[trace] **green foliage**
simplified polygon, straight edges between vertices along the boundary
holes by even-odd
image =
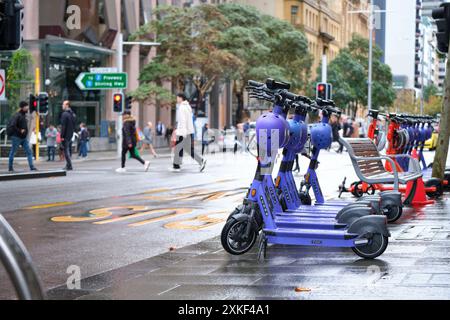
[[[303,33],[287,22],[262,14],[253,7],[232,3],[217,5],[206,4],[185,8],[170,6],[158,7],[155,13],[159,17],[133,35],[131,39],[150,39],[156,35],[156,41],[161,43],[156,58],[142,69],[140,76],[141,87],[132,94],[138,100],[150,98],[160,99],[167,92],[155,90],[166,81],[170,81],[176,90],[184,90],[187,80],[191,80],[203,96],[219,78],[227,78],[237,80],[240,85],[237,89],[241,100],[246,81],[250,79],[263,80],[269,76],[292,83],[293,89],[298,91],[307,89],[312,58],[308,51],[307,40]]]
[[[436,96],[439,92],[439,88],[433,84],[426,85],[423,89],[424,98],[425,102],[429,102],[431,97]]]
[[[12,54],[11,63],[7,70],[6,92],[9,106],[11,111],[17,108],[21,97],[21,88],[23,87],[23,83],[29,81],[30,83],[33,79],[33,75],[29,72],[33,62],[32,54],[27,50],[22,48],[22,49],[16,51]]]
[[[355,107],[366,104],[368,91],[367,85],[368,77],[368,64],[369,44],[368,40],[357,35],[354,35],[347,48],[342,49],[336,58],[329,65],[328,73],[329,82],[333,83],[334,93],[334,100],[343,108],[351,105]],[[381,62],[382,50],[378,47],[374,45],[373,54],[373,72],[372,99],[374,108],[384,107],[388,107],[392,105],[395,99],[396,95],[392,85],[392,74],[389,66]],[[318,73],[320,75],[320,68]]]

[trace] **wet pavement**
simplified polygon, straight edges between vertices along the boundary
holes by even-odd
[[[380,259],[372,262],[362,261],[350,250],[274,246],[269,248],[269,255],[264,262],[257,262],[255,251],[240,257],[233,257],[224,252],[217,237],[229,212],[240,202],[254,174],[255,160],[250,155],[209,156],[207,170],[201,175],[196,165],[187,159],[182,174],[169,173],[170,158],[152,159],[151,171],[145,174],[137,162],[129,162],[129,173],[116,175],[117,160],[78,162],[74,170],[65,177],[38,180],[1,182],[0,187],[0,210],[22,239],[31,254],[48,296],[53,299],[321,299],[327,298],[350,299],[450,299],[449,237],[450,227],[450,200],[443,200],[436,204],[419,210],[407,209],[403,219],[390,228],[393,236],[386,252]],[[324,153],[318,173],[323,182],[322,187],[327,199],[337,194],[337,187],[346,174],[350,182],[355,178],[348,155]],[[0,299],[14,299],[14,293],[4,271],[0,265]],[[70,289],[74,268],[80,272],[81,288]],[[307,161],[303,159],[300,167],[306,168]],[[335,170],[335,163],[340,163],[340,171]]]
[[[445,199],[432,206],[419,209],[408,208],[400,221],[390,227],[392,235],[388,249],[379,259],[371,261],[359,259],[351,250],[303,247],[277,246],[269,246],[267,259],[258,262],[256,250],[239,257],[231,256],[224,252],[217,237],[206,241],[135,263],[129,266],[104,273],[85,279],[81,283],[81,290],[69,290],[64,286],[49,291],[49,297],[55,299],[174,299],[178,300],[237,299],[426,299],[450,299],[450,199]]]

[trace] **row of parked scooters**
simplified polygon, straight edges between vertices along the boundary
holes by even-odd
[[[321,150],[328,149],[332,142],[332,134],[329,122],[332,113],[340,117],[341,112],[332,101],[319,100],[313,101],[307,97],[291,93],[289,84],[268,79],[266,83],[249,81],[247,89],[250,97],[273,103],[273,110],[261,116],[256,123],[256,135],[258,144],[257,167],[255,176],[242,205],[235,209],[229,217],[222,231],[221,238],[222,245],[227,252],[234,255],[241,255],[252,249],[258,243],[258,257],[266,256],[268,244],[272,244],[350,248],[359,256],[366,259],[373,259],[383,254],[387,247],[390,233],[387,227],[388,221],[395,221],[401,216],[403,205],[401,192],[396,189],[371,195],[362,196],[354,202],[346,202],[342,200],[325,201],[316,173]],[[309,136],[312,147],[309,167],[300,188],[297,188],[293,173],[294,162],[297,155],[303,152]],[[308,112],[322,112],[321,122],[311,127],[309,135],[306,119]],[[277,178],[273,179],[274,164],[280,149],[283,149],[283,157]],[[312,189],[316,197],[313,205],[309,194]],[[287,120],[288,114],[293,110],[295,114],[293,119]]]
[[[421,199],[422,204],[430,203],[434,199],[440,198],[444,192],[449,190],[450,169],[446,170],[444,179],[440,179],[432,177],[432,163],[427,165],[424,155],[425,142],[430,139],[434,131],[433,124],[437,122],[436,118],[429,116],[422,116],[403,114],[384,114],[376,110],[369,110],[369,117],[371,120],[368,132],[368,136],[376,145],[379,151],[385,150],[387,155],[393,156],[408,155],[414,155],[419,162],[424,182],[423,190],[430,200],[426,200],[422,194]],[[366,194],[373,194],[377,191],[387,191],[392,190],[392,186],[387,186],[379,184],[369,184],[362,181],[357,181],[352,183],[349,188],[345,188],[345,179],[344,182],[340,187],[341,194],[344,192],[350,192],[356,197],[360,197]],[[406,157],[402,158],[394,159],[396,170],[399,172],[408,172],[410,169],[410,160]],[[392,172],[393,169],[390,163],[386,163],[386,169]],[[407,188],[404,185],[399,191],[405,193]],[[413,198],[410,202],[405,204],[412,204]]]

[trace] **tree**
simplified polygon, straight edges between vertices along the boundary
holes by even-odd
[[[439,88],[433,84],[430,84],[426,86],[423,88],[424,101],[426,102],[429,102],[430,98],[437,95],[439,92]]]
[[[140,75],[141,86],[131,95],[140,100],[155,98],[169,100],[171,92],[162,86],[165,81],[171,82],[176,90],[183,91],[188,83],[193,83],[200,94],[200,99],[214,85],[217,80],[226,78],[235,81],[235,91],[239,107],[239,119],[244,103],[244,92],[246,84],[249,79],[263,80],[269,77],[291,82],[293,90],[301,91],[307,88],[312,58],[308,51],[307,40],[303,33],[295,28],[287,22],[268,16],[263,15],[253,7],[230,3],[215,6],[204,4],[190,8],[160,7],[156,12],[159,19],[143,27],[135,34],[133,38],[150,38],[153,33],[157,35],[156,41],[161,42],[156,58],[144,67]]]
[[[224,30],[222,40],[220,44],[221,48],[228,50],[240,59],[243,63],[233,75],[235,82],[235,92],[238,102],[237,118],[241,117],[245,87],[249,79],[264,80],[269,77],[291,83],[292,91],[304,92],[308,89],[312,61],[312,57],[308,51],[308,42],[303,32],[295,28],[288,22],[262,14],[253,7],[232,3],[218,5],[219,11],[230,21],[230,27]]]
[[[7,70],[6,93],[7,95],[9,108],[11,112],[18,107],[19,101],[21,97],[21,89],[25,87],[24,84],[29,83],[33,80],[33,76],[30,73],[30,68],[33,62],[32,54],[27,50],[22,48],[16,51],[12,55],[11,62]]]
[[[368,98],[368,90],[367,86],[368,76],[368,67],[369,41],[361,36],[355,34],[346,48],[342,49],[335,59],[330,63],[328,71],[329,82],[333,84],[334,92],[334,98],[337,104],[350,110],[353,115],[356,114],[358,107],[366,105]],[[373,51],[373,72],[372,99],[374,108],[384,107],[388,107],[392,105],[395,99],[395,91],[392,85],[393,80],[391,71],[389,66],[381,62],[382,51],[378,46],[374,46]],[[320,68],[318,73],[320,75]]]
[[[220,12],[216,6],[206,4],[187,8],[183,8],[172,6],[159,7],[156,11],[158,18],[141,28],[131,39],[149,38],[156,33],[156,40],[162,44],[158,49],[158,53],[154,60],[144,67],[139,78],[141,84],[137,90],[130,94],[136,99],[143,100],[152,98],[160,100],[164,103],[170,103],[173,98],[172,91],[163,86],[164,82],[170,81],[178,91],[183,91],[188,81],[194,84],[199,94],[200,102],[207,91],[213,86],[217,79],[239,68],[242,63],[238,58],[226,49],[219,48],[218,43],[221,39],[222,35],[221,31],[230,26],[229,22]]]
[[[436,95],[429,97],[429,99],[425,106],[424,110],[425,114],[432,116],[436,116],[441,112],[441,108],[443,101],[443,100],[441,96],[434,96]]]

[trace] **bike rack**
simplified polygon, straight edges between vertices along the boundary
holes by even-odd
[[[4,266],[15,288],[17,295],[20,300],[41,300],[45,299],[41,284],[33,265],[30,255],[22,242],[18,236],[2,215],[0,213],[0,261]]]

